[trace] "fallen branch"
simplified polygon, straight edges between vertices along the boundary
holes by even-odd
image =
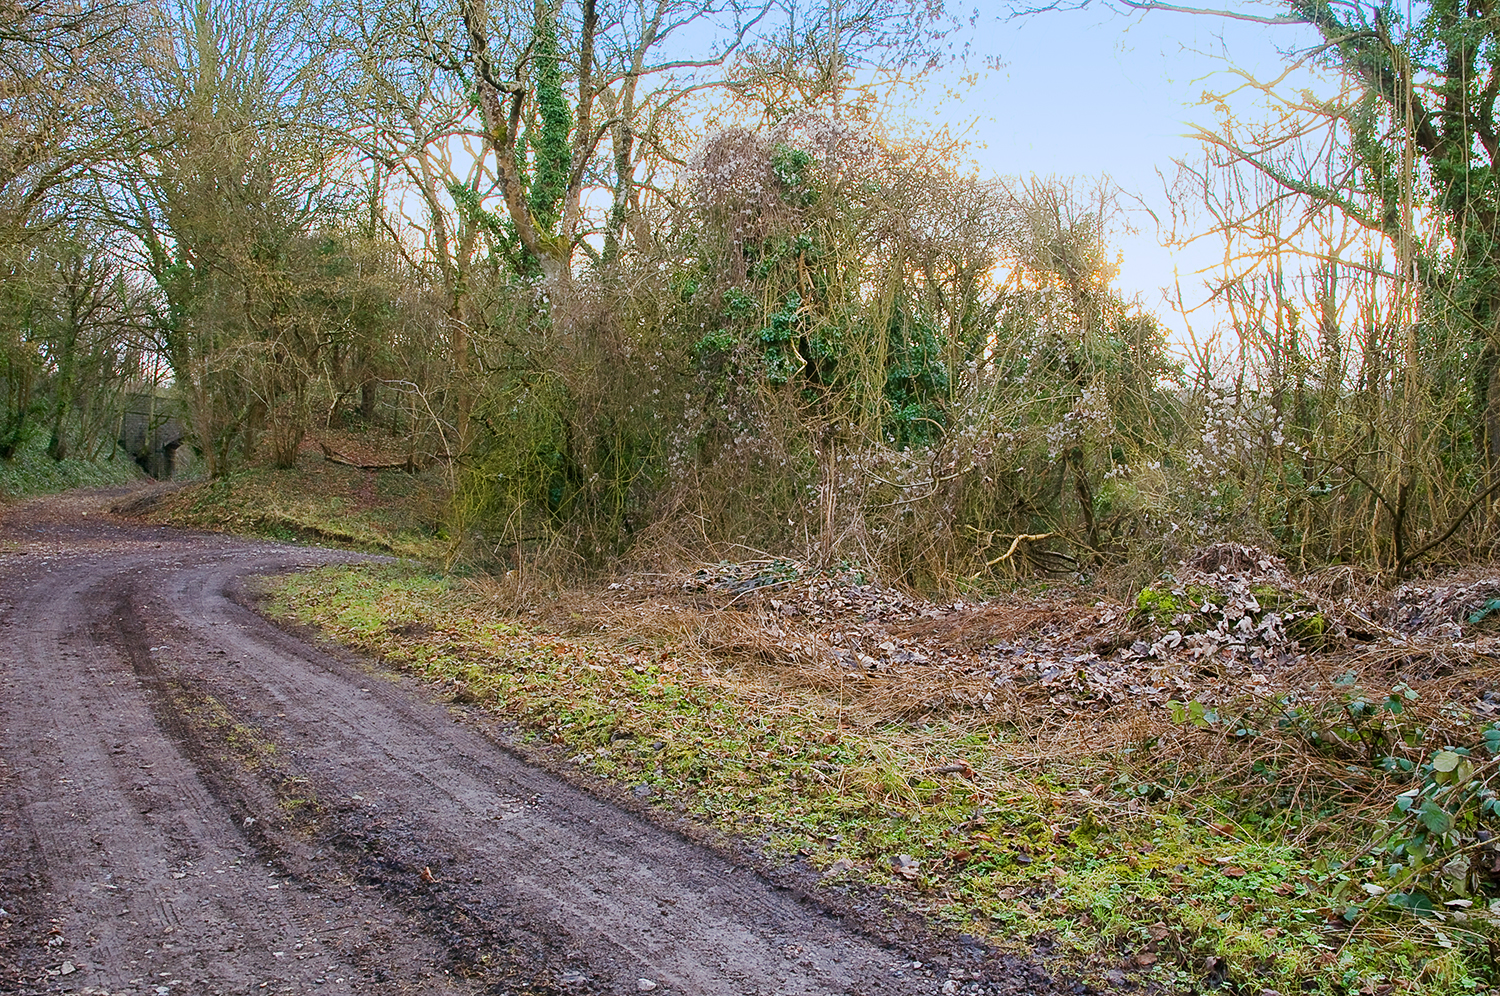
[[[1013,539],[1009,547],[1005,553],[991,560],[987,561],[986,568],[990,568],[1011,558],[1014,554],[1022,541],[1033,542],[1040,541],[1056,537],[1058,533],[1054,531],[1040,534],[1017,534]]]
[[[338,453],[324,443],[319,442],[319,446],[328,462],[349,466],[363,470],[410,469],[413,461],[407,460],[396,462],[367,463],[358,461]]]
[[[1398,574],[1404,567],[1447,541],[1451,537],[1481,503],[1500,489],[1500,478],[1497,478],[1491,485],[1475,496],[1462,511],[1455,516],[1447,528],[1438,537],[1403,557],[1397,565]]]
[[[415,456],[402,461],[370,463],[358,461],[333,450],[324,443],[318,442],[326,461],[359,469],[372,471],[398,469],[410,473],[415,472],[433,463],[441,461],[451,461],[451,455],[446,453],[427,454],[426,462],[419,462]]]
[[[971,766],[966,763],[955,763],[927,769],[921,773],[925,775],[933,776],[956,774],[972,781],[976,776]]]

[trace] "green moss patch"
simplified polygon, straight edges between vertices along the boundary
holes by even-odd
[[[1282,621],[1285,635],[1305,649],[1314,650],[1322,648],[1331,634],[1330,622],[1325,613],[1305,595],[1269,584],[1240,584],[1230,588],[1221,588],[1206,584],[1192,583],[1177,585],[1168,584],[1143,588],[1137,595],[1128,619],[1133,627],[1177,631],[1185,635],[1205,633],[1246,616],[1256,626],[1270,613],[1276,613]]]
[[[1204,585],[1189,585],[1178,587],[1146,587],[1138,593],[1131,616],[1132,622],[1143,626],[1152,625],[1165,629],[1178,629],[1186,634],[1206,631],[1212,623],[1214,610],[1222,611],[1226,601],[1224,594]]]

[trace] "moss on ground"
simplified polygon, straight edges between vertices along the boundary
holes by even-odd
[[[1212,614],[1201,611],[1204,606],[1221,610],[1226,602],[1224,594],[1204,585],[1190,585],[1182,588],[1173,588],[1164,586],[1144,588],[1138,593],[1132,613],[1133,620],[1142,625],[1153,625],[1166,629],[1178,629],[1186,633],[1202,632],[1208,629],[1213,621]]]
[[[1130,618],[1138,626],[1180,631],[1184,634],[1203,633],[1218,625],[1231,598],[1226,592],[1205,584],[1189,584],[1180,586],[1145,587],[1137,594]],[[1257,623],[1268,612],[1278,612],[1285,621],[1285,633],[1306,649],[1313,650],[1323,647],[1329,632],[1328,618],[1305,596],[1264,583],[1248,588],[1255,605],[1248,613]]]

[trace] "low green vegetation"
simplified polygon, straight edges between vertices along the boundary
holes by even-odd
[[[304,455],[295,468],[252,467],[215,479],[193,483],[152,503],[145,514],[173,525],[238,532],[288,542],[315,542],[386,552],[440,562],[447,548],[444,529],[446,485],[437,471],[413,474],[398,470],[367,471]]]
[[[1002,719],[982,710],[887,710],[777,669],[696,651],[684,642],[560,637],[497,611],[489,588],[408,565],[325,568],[277,580],[271,609],[433,682],[451,698],[506,715],[538,746],[563,751],[576,766],[747,839],[775,858],[804,858],[830,882],[875,886],[939,921],[1018,951],[1040,950],[1052,968],[1107,985],[1124,973],[1174,991],[1461,994],[1500,984],[1490,952],[1497,931],[1485,892],[1499,869],[1489,845],[1500,733],[1477,716],[1431,701],[1409,686],[1376,694],[1348,675],[1313,692],[1247,699],[1239,709],[1193,701],[1117,708],[1069,728],[1040,714]]]
[[[100,460],[68,458],[57,460],[47,454],[44,439],[34,438],[22,445],[12,458],[0,461],[0,501],[13,501],[85,487],[106,487],[138,482],[144,477],[138,466],[124,454],[117,452],[110,458]]]

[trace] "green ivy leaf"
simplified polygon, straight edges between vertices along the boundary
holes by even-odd
[[[1387,903],[1394,907],[1406,909],[1419,916],[1429,917],[1433,915],[1434,908],[1430,898],[1424,893],[1417,891],[1402,893],[1392,893],[1387,896]]]
[[[1500,728],[1492,725],[1483,730],[1483,737],[1487,750],[1493,755],[1500,755]]]

